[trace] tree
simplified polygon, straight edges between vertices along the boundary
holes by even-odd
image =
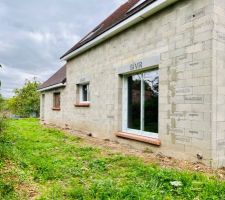
[[[15,95],[11,98],[8,101],[8,107],[9,109],[12,113],[22,117],[39,116],[40,105],[39,94],[37,90],[40,84],[35,78],[32,80],[26,80],[24,85],[22,88],[14,90]]]

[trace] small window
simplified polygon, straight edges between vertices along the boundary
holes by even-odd
[[[80,100],[81,104],[83,102],[90,102],[90,95],[89,88],[89,84],[82,84],[84,85],[79,85],[80,95]]]
[[[60,93],[54,93],[53,100],[53,109],[60,109]]]

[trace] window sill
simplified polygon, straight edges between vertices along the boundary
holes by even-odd
[[[90,103],[77,103],[73,106],[78,107],[90,107]]]
[[[141,136],[133,134],[122,132],[117,132],[116,135],[118,137],[124,138],[132,140],[134,140],[146,143],[151,144],[158,146],[162,145],[161,144],[161,141],[158,139],[153,138],[149,137]]]
[[[52,108],[53,111],[60,111],[62,109],[58,108]]]

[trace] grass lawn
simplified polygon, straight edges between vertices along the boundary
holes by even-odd
[[[116,199],[120,200],[125,199],[142,199],[140,200],[157,199],[167,200],[174,199],[210,199],[216,199],[221,200],[225,199],[225,182],[220,181],[215,178],[202,175],[198,173],[183,172],[167,169],[163,169],[155,164],[147,164],[139,158],[112,153],[108,150],[100,149],[90,146],[81,139],[64,133],[57,130],[45,128],[40,125],[37,120],[31,119],[25,119],[23,120],[9,120],[9,125],[4,136],[0,135],[0,199],[12,200],[15,199],[53,199],[57,200],[64,199]],[[179,181],[180,186],[175,186],[170,183],[174,181]]]

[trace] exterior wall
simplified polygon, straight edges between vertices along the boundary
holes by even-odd
[[[215,4],[221,4],[221,0],[182,0],[118,35],[108,40],[102,44],[71,60],[67,64],[67,85],[63,94],[63,98],[62,102],[63,108],[59,118],[56,113],[50,110],[45,110],[46,114],[46,121],[59,124],[68,124],[72,129],[90,132],[95,136],[105,139],[108,138],[132,145],[137,148],[142,148],[149,146],[142,143],[116,138],[114,133],[122,130],[122,77],[117,74],[120,67],[139,60],[156,55],[160,55],[159,72],[160,72],[159,95],[159,137],[162,143],[161,148],[155,148],[155,151],[160,151],[167,155],[189,159],[193,161],[197,160],[197,154],[203,157],[203,161],[209,165],[217,163],[217,167],[223,164],[220,160],[225,158],[225,147],[223,142],[220,152],[217,148],[219,138],[225,140],[225,125],[223,112],[225,111],[224,102],[223,98],[225,94],[223,90],[224,81],[221,74],[215,68],[216,62],[220,63],[222,68],[225,63],[220,52],[215,50],[217,48],[224,51],[225,45],[213,38],[214,19],[222,21],[219,16],[222,12],[220,6],[215,6]],[[80,79],[86,79],[90,80],[91,106],[88,108],[78,108],[73,106],[76,101],[76,85]],[[218,7],[215,14],[213,11],[214,7]],[[215,91],[221,95],[214,96]],[[219,100],[221,105],[216,106]],[[219,82],[215,81],[220,77]],[[222,29],[218,24],[218,29]],[[213,60],[212,56],[217,56]],[[51,95],[46,92],[46,96]],[[218,129],[223,130],[218,133]],[[49,102],[46,107],[50,106]],[[214,51],[211,47],[215,47]],[[217,87],[220,83],[221,87]],[[215,139],[213,135],[217,135]],[[218,120],[220,116],[221,121]]]
[[[66,93],[65,89],[61,88],[62,89],[58,89],[42,92],[40,97],[41,101],[40,108],[40,116],[42,121],[49,124],[55,124],[59,126],[64,127],[65,126],[64,115],[66,114],[65,112],[65,108],[66,106],[64,102],[65,102]],[[61,110],[59,111],[53,110],[53,94],[56,92],[60,92],[61,102]],[[42,94],[43,95],[45,95],[44,100],[43,102]],[[44,107],[43,105],[44,103]]]
[[[213,77],[212,85],[213,83],[212,90],[213,109],[212,124],[212,142],[213,150],[212,155],[214,159],[213,166],[218,167],[225,166],[225,75],[224,77],[225,71],[225,14],[225,1],[218,0],[214,0],[214,20],[213,43],[213,62],[212,79]]]

